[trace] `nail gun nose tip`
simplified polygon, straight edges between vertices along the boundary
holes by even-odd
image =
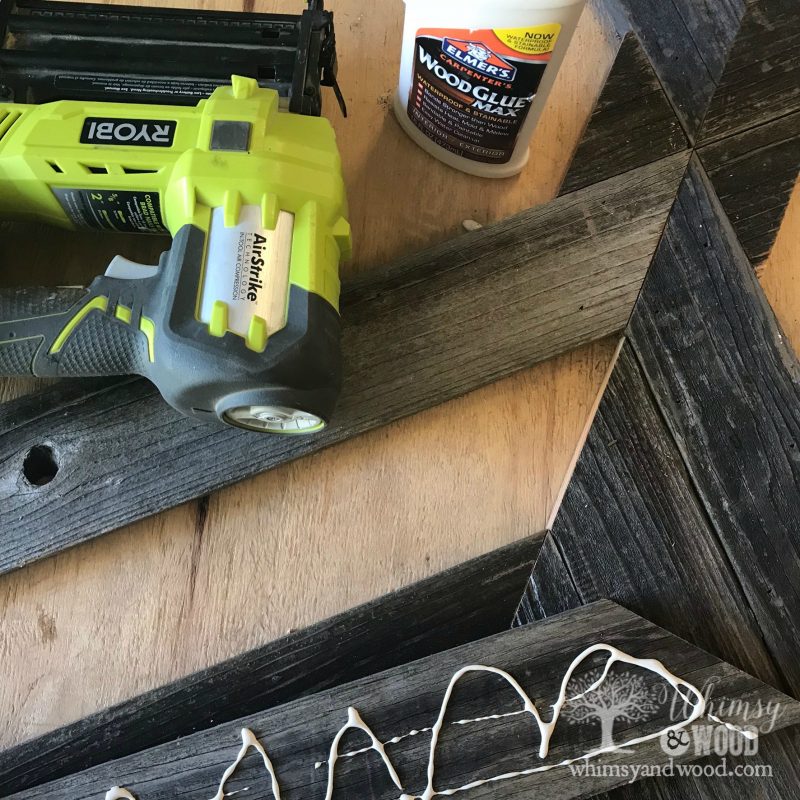
[[[294,434],[314,433],[325,427],[325,421],[317,415],[299,409],[280,406],[261,405],[263,406],[241,406],[225,411],[224,418],[228,424],[260,432]]]

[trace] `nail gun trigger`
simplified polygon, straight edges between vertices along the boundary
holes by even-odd
[[[105,272],[106,277],[128,280],[139,280],[154,277],[158,271],[158,266],[146,265],[131,261],[122,256],[118,255],[113,258]]]

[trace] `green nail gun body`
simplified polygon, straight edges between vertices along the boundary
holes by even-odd
[[[331,416],[340,388],[338,264],[351,250],[341,165],[332,128],[327,119],[281,111],[279,94],[251,78],[235,76],[194,107],[64,100],[38,105],[0,103],[0,216],[17,219],[36,219],[62,227],[172,234],[173,244],[156,265],[139,265],[118,255],[88,289],[0,289],[0,374],[45,376],[139,374],[151,379],[169,403],[185,415],[267,432],[308,433],[322,429]]]

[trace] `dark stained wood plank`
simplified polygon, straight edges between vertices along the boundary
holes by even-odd
[[[737,579],[697,497],[679,451],[666,426],[631,347],[624,344],[550,535],[570,572],[582,604],[608,597],[769,683],[780,686],[781,677],[771,659]],[[537,562],[533,575],[545,617],[566,610],[575,602],[571,593],[564,597],[548,587],[547,561]]]
[[[558,549],[555,537],[547,535],[540,547],[535,564],[535,569],[526,584],[524,593],[516,612],[513,625],[517,626],[546,618],[552,609],[561,609],[566,610],[578,607],[582,602],[576,586],[563,556]],[[536,580],[536,575],[546,576],[546,580]]]
[[[752,265],[757,265],[769,255],[779,230],[800,169],[800,111],[799,111],[702,147],[698,152],[724,209]]]
[[[623,330],[656,246],[689,155],[681,153],[563,197],[478,231],[400,260],[389,269],[349,284],[343,295],[344,391],[332,426],[313,437],[272,437],[209,427],[180,417],[165,405],[147,382],[130,380],[101,390],[69,406],[29,414],[25,398],[0,409],[0,570],[5,572],[117,527],[465,393],[571,348]],[[41,488],[27,485],[20,468],[30,448],[44,441],[53,449],[60,467],[55,479]]]
[[[796,692],[798,668],[797,608],[798,490],[798,450],[800,446],[800,370],[698,163],[693,164],[678,199],[631,322],[629,334],[552,532],[553,543],[545,542],[528,593],[541,601],[520,605],[520,620],[544,617],[601,596],[610,596],[706,648]],[[764,753],[762,762],[772,764],[778,781],[760,783],[757,795],[752,781],[725,781],[726,798],[794,798],[800,741],[794,732],[777,738]],[[652,781],[636,789],[619,789],[609,796],[618,799],[719,797],[710,778],[686,782]],[[565,571],[575,580],[580,597],[557,591]],[[545,555],[558,551],[564,563],[551,574],[552,560]]]
[[[628,11],[632,25],[680,117],[690,137],[694,137],[700,127],[721,75],[744,12],[744,0],[620,0]]]
[[[766,646],[793,693],[800,692],[800,450],[800,365],[788,344],[745,257],[732,233],[702,169],[695,161],[681,191],[630,326],[631,341],[707,515],[753,611]]]
[[[621,46],[592,116],[581,140],[561,189],[562,195],[686,149],[688,144],[680,123],[661,85],[636,36],[630,33],[624,37]]]
[[[724,653],[771,683],[783,680],[761,640],[761,634],[723,551],[705,518],[677,449],[664,424],[630,346],[624,346],[553,528],[543,546],[523,602],[516,615],[516,624],[540,620],[608,595],[640,614],[649,614],[693,642],[715,653]],[[710,800],[717,797],[715,785],[722,784],[726,800],[789,800],[794,797],[800,741],[793,730],[760,742],[758,762],[771,765],[776,779],[762,781],[709,778],[653,779],[597,796],[601,800]],[[580,593],[564,588],[565,574],[574,576]],[[565,558],[554,559],[552,553],[564,551]]]
[[[747,11],[707,114],[698,142],[702,144],[752,128],[800,110],[800,15],[796,0],[747,0]]]
[[[748,0],[746,13],[699,138],[701,157],[723,206],[752,264],[756,265],[766,257],[772,248],[800,169],[800,8],[795,0]]]
[[[657,778],[632,785],[619,787],[608,793],[596,795],[595,800],[699,800],[794,800],[800,785],[800,770],[797,755],[800,751],[800,728],[795,726],[759,739],[757,755],[742,757],[725,756],[725,769],[765,767],[770,771],[769,776],[738,777],[706,776],[692,775],[669,779]],[[693,766],[719,769],[723,759],[717,755],[701,759]]]
[[[369,675],[370,674],[505,630],[542,542],[543,534],[510,545],[266,645],[0,753],[0,795],[22,790],[158,744]]]
[[[61,797],[77,800],[100,797],[111,784],[125,785],[143,800],[182,797],[212,797],[223,770],[235,757],[239,728],[245,724],[259,737],[273,762],[284,800],[321,796],[328,781],[325,765],[332,739],[348,719],[348,707],[356,707],[378,740],[389,742],[385,748],[406,793],[422,794],[431,739],[424,729],[434,724],[451,677],[465,665],[478,664],[507,670],[549,719],[546,707],[555,701],[563,677],[574,658],[588,646],[604,641],[640,658],[658,658],[676,675],[700,688],[713,678],[720,697],[782,704],[778,728],[800,720],[800,704],[615,604],[604,601],[540,623],[505,632],[308,698],[180,739],[13,796],[14,800]],[[454,691],[436,751],[436,788],[441,790],[542,764],[536,753],[540,741],[529,716],[486,717],[518,711],[522,701],[498,676],[467,676]],[[566,768],[495,781],[469,789],[472,800],[495,800],[584,797],[631,779],[620,775],[576,780]],[[396,800],[399,792],[374,754],[339,758],[334,786],[337,798]],[[599,746],[599,731],[592,725],[567,724],[564,718],[554,734],[546,764],[583,756]],[[620,723],[613,733],[620,744],[637,736],[656,733],[677,720],[670,718],[671,690],[641,722]],[[260,757],[244,763],[235,786],[248,789],[248,798],[272,797]],[[666,756],[657,738],[635,746],[637,764],[665,763]],[[640,674],[648,690],[666,686],[662,678],[627,665],[621,675]],[[585,679],[606,661],[595,657],[576,668],[575,679]],[[632,755],[627,751],[603,755],[604,764],[628,763]],[[364,734],[343,740],[342,751],[365,746]],[[743,708],[724,712],[725,721],[744,723]]]

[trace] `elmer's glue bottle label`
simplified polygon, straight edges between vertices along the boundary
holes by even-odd
[[[456,156],[485,164],[507,164],[514,152],[520,132],[537,92],[561,31],[561,25],[556,23],[528,27],[478,30],[422,28],[416,32],[412,83],[409,91],[407,109],[408,119],[431,141]]]

